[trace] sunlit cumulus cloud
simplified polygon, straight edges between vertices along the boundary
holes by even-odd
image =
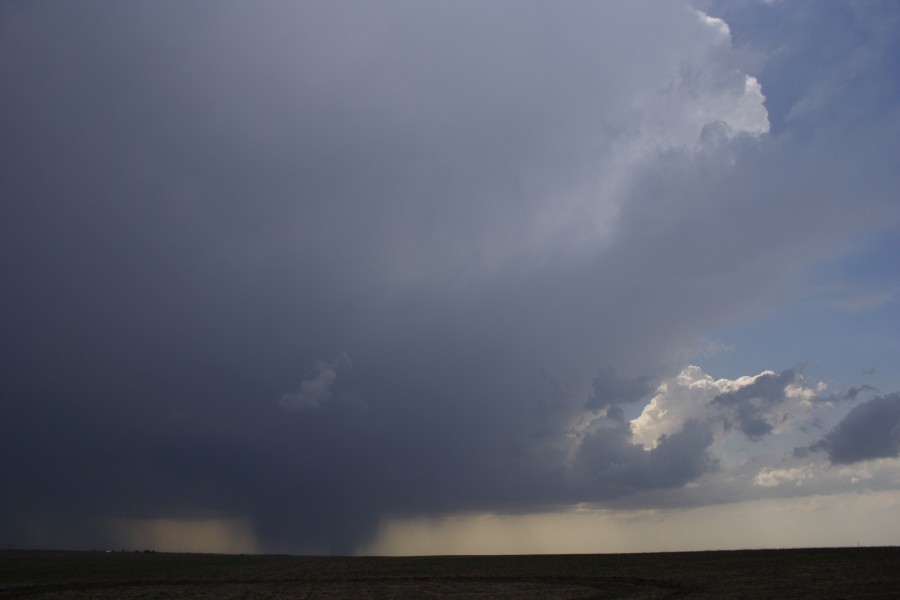
[[[793,369],[777,374],[769,370],[756,376],[745,376],[733,381],[724,379],[716,380],[692,365],[676,377],[664,382],[639,416],[631,422],[634,439],[648,449],[656,448],[661,436],[669,435],[681,428],[688,419],[699,419],[709,423],[720,423],[725,430],[735,428],[752,440],[757,440],[766,435],[791,429],[798,422],[804,421],[813,406],[812,400],[826,389],[823,383],[808,385]]]
[[[467,551],[452,523],[471,533],[483,521],[506,540],[478,548],[529,551],[601,548],[551,537],[556,523],[572,533],[590,519],[617,532],[621,549],[655,549],[624,541],[656,521],[687,530],[752,504],[770,525],[782,501],[790,514],[802,513],[805,500],[871,489],[890,508],[898,488],[897,397],[881,349],[846,370],[878,369],[853,381],[806,360],[806,351],[853,346],[817,336],[792,309],[804,302],[847,320],[843,335],[893,318],[892,283],[850,280],[831,264],[896,231],[900,126],[890,28],[900,14],[893,4],[758,2],[272,2],[99,3],[84,2],[0,3],[0,272],[4,277],[0,316],[0,539],[15,546],[89,546],[115,543],[195,549],[178,530],[194,532],[205,548],[286,552]],[[795,357],[759,360],[741,339],[718,339],[716,333],[780,311],[787,317],[765,352],[809,338]],[[690,547],[739,546],[740,527],[732,537],[696,537]],[[891,259],[883,254],[852,274],[860,278]],[[717,348],[730,348],[720,372],[708,366]],[[525,518],[535,535],[515,537]]]

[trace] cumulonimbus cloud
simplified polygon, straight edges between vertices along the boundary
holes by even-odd
[[[353,552],[382,518],[469,510],[526,511],[642,494],[643,502],[716,476],[725,435],[762,444],[808,419],[821,390],[797,372],[752,370],[747,378],[719,379],[688,365],[709,330],[759,314],[803,293],[803,269],[837,253],[857,237],[896,222],[897,120],[878,94],[884,78],[865,61],[851,97],[865,119],[833,109],[849,90],[828,85],[820,102],[802,103],[812,84],[776,86],[779,64],[798,73],[810,54],[793,52],[804,37],[777,39],[778,53],[762,57],[738,47],[727,23],[680,2],[318,3],[246,5],[237,2],[124,4],[95,11],[100,3],[2,3],[0,123],[4,138],[0,216],[3,340],[0,464],[8,494],[0,498],[0,523],[11,539],[64,524],[90,540],[91,518],[164,519],[213,513],[253,524],[263,550]],[[862,441],[847,424],[827,442],[835,458],[855,456],[838,440]],[[883,42],[873,38],[865,57],[883,55]],[[67,449],[22,454],[23,447]]]

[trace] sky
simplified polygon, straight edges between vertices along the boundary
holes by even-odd
[[[0,542],[4,547],[350,554],[609,552],[900,544],[900,4],[890,0],[659,0],[586,2],[234,1],[95,2],[2,0],[0,12]]]

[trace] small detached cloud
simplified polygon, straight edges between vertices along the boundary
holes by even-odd
[[[754,484],[761,487],[776,487],[786,485],[800,486],[819,475],[821,471],[821,467],[816,464],[811,464],[788,468],[766,468],[761,470],[754,479]]]
[[[279,405],[288,410],[313,410],[321,408],[332,397],[335,384],[340,374],[347,371],[351,368],[352,363],[347,353],[342,353],[330,363],[320,360],[315,361],[310,377],[302,381],[298,390],[283,394],[279,401]]]
[[[809,450],[824,450],[832,464],[849,464],[879,458],[894,458],[900,456],[900,392],[877,397],[854,407],[840,423]]]
[[[887,289],[860,293],[850,294],[831,300],[829,304],[832,309],[839,312],[850,313],[860,313],[880,309],[896,302],[898,297],[898,291],[895,289]]]
[[[871,398],[878,392],[878,388],[867,384],[855,386],[851,386],[828,394],[817,395],[811,400],[817,404],[829,407],[833,407],[840,403],[855,403],[867,397]]]

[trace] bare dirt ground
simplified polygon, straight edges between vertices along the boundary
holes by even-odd
[[[238,556],[185,554],[22,551],[0,551],[0,598],[78,599],[82,598],[166,599],[171,598],[270,598],[335,599],[489,598],[524,600],[548,598],[596,599],[730,598],[737,599],[783,598],[787,599],[900,598],[900,548],[870,548],[731,551],[605,555],[576,555],[390,558],[366,557]]]

